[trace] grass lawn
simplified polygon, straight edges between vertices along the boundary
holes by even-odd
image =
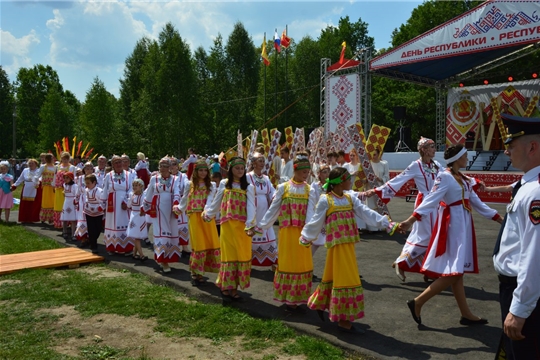
[[[27,270],[0,277],[0,359],[151,359],[155,358],[200,359],[361,359],[316,338],[298,334],[280,321],[255,319],[233,308],[197,302],[170,288],[153,284],[143,275],[117,270],[101,264],[63,270]],[[0,224],[0,254],[5,254],[55,248],[59,246],[54,240],[40,237],[18,225]]]

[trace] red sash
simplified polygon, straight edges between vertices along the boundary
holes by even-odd
[[[113,194],[112,192],[108,194],[107,205],[107,212],[114,212],[114,192]]]
[[[441,219],[441,224],[439,232],[439,239],[436,250],[435,257],[438,257],[442,255],[446,252],[447,244],[447,238],[448,228],[450,221],[450,207],[462,205],[466,210],[470,212],[471,210],[469,199],[463,199],[455,202],[449,205],[441,201],[439,206],[444,208]],[[437,233],[433,233],[432,241],[436,234]]]
[[[151,206],[149,211],[146,212],[146,214],[150,216],[152,218],[156,218],[157,216],[157,210],[156,212],[157,206],[157,196],[154,196],[152,200]]]

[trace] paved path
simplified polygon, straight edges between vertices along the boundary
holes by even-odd
[[[420,274],[409,274],[406,283],[401,283],[394,273],[391,264],[398,255],[405,240],[403,235],[389,236],[383,233],[362,236],[362,240],[356,247],[357,258],[365,290],[365,317],[357,322],[361,328],[366,329],[366,334],[357,336],[339,332],[335,323],[321,322],[315,312],[310,311],[305,315],[287,315],[281,305],[272,300],[272,271],[264,268],[253,268],[251,287],[240,293],[246,298],[246,302],[233,304],[253,316],[280,319],[290,326],[302,332],[323,338],[340,347],[379,359],[471,359],[480,360],[493,358],[501,331],[501,323],[498,302],[498,281],[492,265],[491,255],[499,229],[498,223],[483,218],[475,212],[474,216],[477,239],[480,274],[466,275],[464,280],[469,304],[474,313],[491,321],[487,326],[469,327],[459,325],[460,314],[451,292],[447,290],[427,303],[422,310],[423,325],[419,328],[412,319],[405,301],[420,293],[426,286]],[[187,259],[172,265],[173,271],[165,276],[159,272],[156,263],[150,260],[144,264],[124,256],[108,256],[101,245],[100,250],[110,265],[146,274],[157,283],[165,283],[205,302],[221,302],[218,289],[210,283],[216,279],[216,274],[209,274],[209,284],[199,288],[191,287]],[[401,199],[395,199],[388,205],[394,221],[404,220],[412,212],[413,204]],[[38,225],[31,225],[26,228],[64,243],[58,231]],[[315,275],[322,276],[326,251],[321,247],[314,257]],[[505,206],[490,205],[504,215]],[[17,213],[13,212],[10,219],[16,219]],[[151,250],[146,249],[147,255],[152,256]]]

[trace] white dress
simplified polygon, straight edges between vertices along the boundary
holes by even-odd
[[[185,246],[189,245],[190,236],[189,232],[188,219],[186,212],[181,212],[178,216],[178,234],[180,245]],[[189,184],[189,180],[186,174],[179,172],[178,171],[177,175],[173,175],[177,178],[176,184],[177,183],[179,197],[179,201],[181,201],[184,195],[185,187]]]
[[[64,197],[65,195],[64,202],[62,212],[60,216],[60,221],[77,221],[77,211],[76,213],[74,202],[77,196],[78,186],[75,184],[67,185],[69,184],[63,184],[64,192]]]
[[[122,209],[122,202],[127,206],[129,199],[129,195],[131,191],[131,184],[129,181],[129,173],[124,170],[118,174],[113,171],[106,174],[103,185],[102,199],[106,204],[105,220],[104,241],[107,252],[129,253],[133,250],[134,244],[132,240],[127,238],[127,229],[129,221],[129,215],[127,210]]]
[[[133,193],[132,194],[128,203],[128,207],[130,210],[130,218],[128,227],[127,232],[127,236],[132,239],[146,239],[148,236],[148,234],[145,216],[140,214],[140,211],[143,205],[144,199],[144,195],[142,194],[138,195]]]
[[[464,182],[463,187],[448,170],[439,174],[430,193],[415,211],[415,216],[421,218],[421,222],[433,215],[433,210],[437,208],[437,221],[432,233],[428,238],[429,245],[421,271],[429,276],[435,277],[460,275],[464,273],[478,273],[478,266],[475,234],[471,210],[474,209],[484,217],[495,220],[498,216],[497,211],[490,208],[481,201],[473,190],[470,182]]]
[[[421,204],[423,200],[429,193],[439,173],[445,170],[437,161],[433,161],[429,164],[424,163],[419,159],[414,161],[401,173],[381,186],[374,189],[383,202],[388,203],[396,194],[409,180],[414,179],[418,193],[416,198],[415,209]],[[400,255],[395,262],[405,271],[419,272],[424,259],[424,255],[429,244],[429,240],[435,221],[437,209],[435,207],[431,213],[420,222],[415,222]]]
[[[84,211],[86,200],[86,185],[84,180],[86,176],[82,175],[76,178],[76,182],[78,189],[77,195],[76,197],[78,205],[76,208],[77,218],[77,225],[76,229],[75,234],[78,240],[80,240],[86,237],[88,232],[86,217]]]
[[[152,224],[154,240],[154,254],[155,260],[159,263],[167,263],[180,261],[180,250],[178,236],[178,221],[172,210],[173,206],[179,204],[179,198],[177,181],[177,177],[171,175],[165,180],[159,173],[151,177],[146,193],[144,201],[144,211],[150,210],[153,201],[156,209],[156,215],[152,219]]]
[[[271,266],[277,262],[277,246],[275,233],[273,227],[262,230],[262,234],[256,233],[252,238],[252,252],[253,256],[252,261],[252,265],[257,266]],[[252,171],[247,174],[247,181],[252,184],[255,189],[255,195],[256,217],[257,223],[262,220],[272,201],[275,191],[275,189],[267,175],[258,176]]]

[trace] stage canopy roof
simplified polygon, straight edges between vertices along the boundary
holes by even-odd
[[[483,71],[481,68],[489,65],[493,67],[530,53],[540,46],[540,0],[490,0],[467,12],[417,37],[386,53],[371,60],[370,69],[374,74],[423,84],[429,86],[439,86],[466,78]]]

